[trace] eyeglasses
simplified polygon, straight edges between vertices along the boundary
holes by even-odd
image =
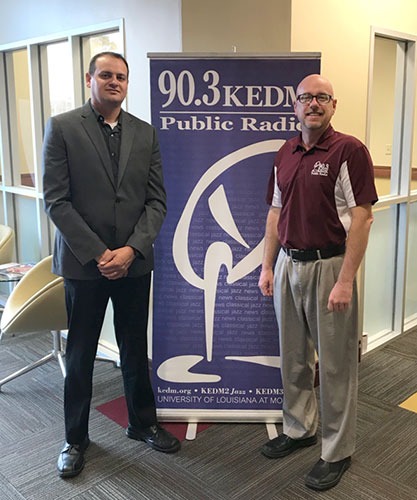
[[[297,96],[296,99],[297,100],[302,104],[309,104],[314,100],[312,99],[316,98],[316,101],[320,104],[326,104],[330,102],[333,98],[332,96],[328,94],[322,93],[315,95],[313,95],[309,93],[304,93]]]

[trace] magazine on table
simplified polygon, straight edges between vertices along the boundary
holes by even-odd
[[[0,278],[4,277],[8,279],[19,279],[23,277],[29,270],[33,268],[34,264],[32,263],[27,263],[23,264],[11,262],[4,264],[0,265]]]

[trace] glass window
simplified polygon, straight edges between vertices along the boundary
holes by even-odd
[[[22,195],[15,195],[16,231],[18,255],[18,261],[22,263],[31,262],[37,262],[41,259],[38,226],[37,217],[36,200]]]
[[[8,283],[0,283],[0,306],[4,306],[7,300],[7,298],[10,293],[10,287]],[[0,224],[5,224],[4,211],[3,203],[4,193],[0,191]],[[0,264],[4,263],[5,262],[0,262]]]
[[[1,128],[0,131],[0,184],[4,183],[3,182],[2,167],[3,169],[3,138],[1,134]],[[2,75],[0,75],[0,86],[2,83]],[[1,58],[1,54],[0,56]]]
[[[83,70],[83,75],[88,72],[89,62],[94,55],[104,51],[110,51],[119,53],[123,53],[123,47],[121,34],[118,30],[117,32],[110,32],[87,36],[82,38],[82,48]],[[90,97],[90,89],[84,86],[84,102]]]
[[[412,155],[412,173],[411,186],[411,190],[417,190],[417,86],[416,89],[414,107],[414,121],[413,134]]]
[[[375,168],[375,176],[378,196],[389,195],[391,190],[391,174],[394,131],[394,118],[396,91],[399,87],[396,87],[397,53],[397,47],[403,42],[379,36],[375,37],[374,53],[373,76],[371,99],[370,135],[369,146]]]
[[[409,222],[408,255],[406,286],[405,322],[417,320],[417,261],[416,257],[417,253],[417,202],[415,202],[410,204]]]
[[[103,51],[108,51],[119,52],[121,49],[121,35],[119,31],[115,32],[103,33],[86,37],[83,38],[87,42],[89,49],[89,55],[90,59],[93,55]]]
[[[364,317],[364,332],[368,334],[370,340],[377,334],[389,332],[393,327],[394,289],[394,277],[396,257],[395,243],[397,238],[396,219],[397,207],[391,207],[374,210],[374,222],[371,229],[371,235],[366,254],[365,267]]]
[[[9,117],[11,124],[12,159],[13,169],[13,179],[14,185],[20,185],[34,187],[34,174],[33,141],[31,115],[31,107],[29,83],[29,70],[27,50],[25,49],[13,52],[7,59],[8,73],[13,76],[12,87],[9,91],[10,98],[9,105]]]
[[[70,110],[74,107],[73,100],[73,83],[70,69],[72,64],[69,41],[57,43],[47,45],[46,49],[47,55],[48,82],[49,96],[49,112],[45,118]]]
[[[70,110],[82,103],[82,90],[85,75],[81,75],[93,55],[100,51],[116,51],[123,54],[123,41],[119,31],[120,22],[106,23],[95,27],[58,33],[54,39],[50,35],[34,40],[27,40],[0,46],[0,56],[4,62],[4,70],[0,76],[0,109],[6,111],[2,115],[1,132],[5,132],[0,139],[0,224],[7,220],[12,221],[15,228],[16,254],[14,258],[20,262],[38,262],[42,256],[52,251],[55,228],[42,209],[39,213],[41,185],[35,185],[35,176],[41,178],[42,121],[44,125],[49,117]],[[9,292],[7,283],[4,291],[0,283],[0,295],[3,290],[6,298]],[[15,189],[22,186],[30,189]],[[95,30],[95,34],[91,34],[91,30]]]
[[[5,224],[4,209],[3,201],[4,199],[4,193],[0,191],[0,224]]]

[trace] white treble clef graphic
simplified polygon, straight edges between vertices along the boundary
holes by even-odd
[[[203,277],[199,276],[192,267],[188,251],[191,220],[198,202],[204,193],[218,177],[231,167],[239,167],[239,163],[254,156],[278,151],[285,141],[276,139],[256,143],[242,148],[229,154],[212,165],[201,177],[194,188],[179,219],[174,235],[172,249],[174,262],[180,274],[188,283],[204,292],[205,338],[207,361],[212,362],[214,328],[214,315],[219,273],[223,265],[227,270],[227,284],[232,284],[245,277],[258,267],[262,261],[264,243],[263,239],[241,260],[234,267],[232,250],[228,244],[222,241],[216,241],[210,244],[204,257]],[[216,374],[194,373],[188,371],[205,358],[200,355],[180,355],[166,360],[158,367],[157,374],[161,379],[171,382],[217,382],[221,380],[221,376]],[[240,233],[233,218],[223,185],[221,183],[208,198],[208,202],[211,214],[220,227],[231,237],[245,248],[251,249]],[[226,356],[225,359],[254,363],[274,367],[279,367],[279,356]]]

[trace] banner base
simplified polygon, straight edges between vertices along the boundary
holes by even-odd
[[[186,436],[186,440],[193,440],[196,438],[197,432],[197,423],[189,422],[187,427]]]
[[[282,422],[282,410],[212,410],[170,409],[157,409],[158,420],[162,422],[183,422],[194,423],[203,422],[208,423],[212,422],[223,423],[256,423],[273,424]]]

